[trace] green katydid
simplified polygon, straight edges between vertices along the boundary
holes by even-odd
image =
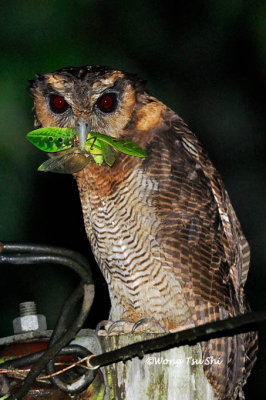
[[[123,153],[138,157],[147,157],[146,151],[137,144],[129,141],[117,139],[97,132],[89,132],[87,136],[87,140],[85,144],[85,149],[80,149],[77,134],[73,129],[49,127],[38,129],[27,134],[28,140],[38,148],[43,151],[51,153],[63,151],[63,154],[55,156],[43,163],[39,168],[40,171],[45,171],[64,173],[71,173],[79,171],[89,163],[89,156],[91,155],[96,163],[100,165],[105,161],[107,165],[112,166],[116,157],[115,149]]]
[[[117,139],[117,138],[102,134],[98,132],[89,132],[86,144],[88,140],[96,138],[96,141],[103,142],[111,146],[121,152],[130,155],[138,157],[145,158],[147,157],[147,154],[145,150],[140,147],[137,143],[129,141],[127,141],[123,139]]]

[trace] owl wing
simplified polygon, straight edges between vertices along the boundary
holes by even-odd
[[[207,154],[203,149],[194,135],[188,133],[183,135],[181,140],[185,151],[189,155],[200,165],[204,174],[209,181],[212,194],[218,210],[224,234],[223,247],[225,256],[227,261],[230,266],[230,274],[237,294],[240,289],[244,287],[249,269],[250,255],[249,245],[244,236],[239,222],[232,206],[227,192],[224,187],[221,177],[211,162]]]
[[[197,139],[189,130],[181,119],[177,123],[173,123],[171,129],[160,139],[164,142],[160,145],[161,159],[163,159],[163,152],[167,150],[167,145],[171,147],[169,154],[171,166],[171,178],[168,182],[167,190],[172,198],[169,210],[172,221],[176,213],[176,220],[181,216],[182,224],[178,223],[174,229],[179,241],[184,243],[190,253],[190,261],[184,262],[186,264],[192,261],[192,272],[195,276],[195,291],[199,292],[200,283],[196,281],[202,281],[201,289],[208,293],[213,292],[209,298],[210,303],[218,303],[226,305],[225,297],[226,295],[229,308],[237,301],[235,312],[244,312],[243,288],[248,274],[250,255],[249,246],[243,234],[242,230],[222,181],[221,177],[211,162],[207,154]],[[175,206],[174,196],[180,198]],[[185,254],[181,254],[181,258],[185,261]],[[169,229],[172,223],[167,223]],[[179,193],[176,192],[179,186]]]

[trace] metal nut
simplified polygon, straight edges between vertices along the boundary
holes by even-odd
[[[20,317],[18,317],[13,320],[13,326],[14,332],[15,334],[36,330],[46,330],[47,328],[46,319],[44,315],[36,314],[34,315],[28,315]]]

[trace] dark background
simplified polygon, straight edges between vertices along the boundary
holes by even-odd
[[[77,250],[92,259],[84,228],[77,189],[71,176],[38,173],[36,168],[47,157],[25,140],[25,134],[33,128],[32,100],[27,92],[27,79],[33,79],[35,72],[46,73],[64,66],[92,64],[102,64],[136,73],[148,81],[149,91],[180,114],[204,145],[222,176],[252,250],[252,261],[246,291],[253,310],[266,308],[265,261],[265,174],[264,170],[266,47],[266,3],[236,0],[184,1],[163,1],[141,0],[128,2],[123,0],[104,1],[99,0],[55,1],[1,1],[0,10],[0,191],[0,240],[5,241],[16,241],[52,244]],[[12,334],[12,319],[17,316],[19,301],[36,300],[40,311],[47,315],[49,328],[52,328],[62,302],[79,281],[73,273],[60,266],[45,266],[17,267],[1,265],[0,295],[0,336]],[[256,391],[257,398],[265,394],[266,362],[265,331],[261,328],[259,359],[247,386],[247,400]],[[93,328],[99,320],[107,318],[109,305],[106,286],[95,264],[93,268],[97,287],[96,301],[87,325]]]

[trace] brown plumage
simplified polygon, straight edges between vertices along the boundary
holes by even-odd
[[[179,116],[145,91],[143,82],[133,75],[103,67],[87,66],[79,68],[66,68],[37,78],[31,85],[31,92],[34,98],[36,115],[35,126],[55,126],[75,128],[82,122],[89,130],[134,141],[146,149],[149,158],[143,159],[119,153],[113,167],[95,165],[93,160],[82,170],[75,175],[80,193],[86,231],[95,257],[108,284],[112,306],[110,316],[112,321],[123,320],[133,323],[147,317],[146,329],[170,331],[177,330],[244,313],[248,310],[244,297],[244,288],[249,266],[249,248],[220,177],[199,142]],[[205,372],[219,400],[243,398],[242,388],[255,361],[256,347],[256,334],[250,333],[202,343],[203,357],[212,356],[223,361],[220,365],[205,366]],[[66,110],[56,110],[51,103],[51,96],[62,96],[67,103]],[[102,106],[106,95],[113,101],[111,110]]]

